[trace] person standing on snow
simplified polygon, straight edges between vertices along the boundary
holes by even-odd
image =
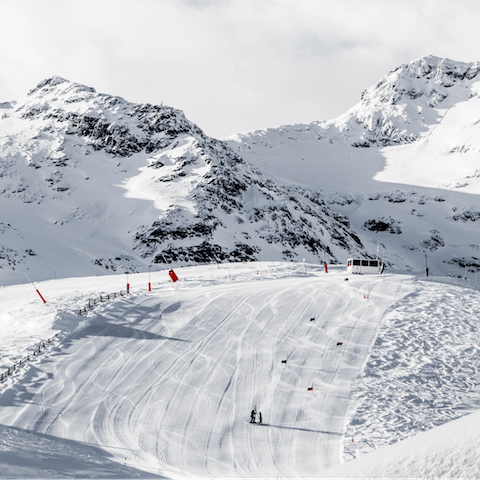
[[[250,423],[256,423],[256,411],[253,409],[251,412],[251,418]]]
[[[260,411],[259,414],[259,424],[262,424],[262,415]]]

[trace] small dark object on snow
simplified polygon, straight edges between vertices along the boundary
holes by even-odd
[[[343,342],[337,342],[337,346],[343,345]]]
[[[346,278],[345,279],[344,281],[348,281],[350,279]]]
[[[287,362],[286,358],[285,360],[283,360],[280,362],[286,364]]]
[[[315,317],[311,317],[313,318],[310,318],[310,322],[315,321]]]
[[[313,386],[311,387],[310,388],[309,386],[308,391],[313,391]]]

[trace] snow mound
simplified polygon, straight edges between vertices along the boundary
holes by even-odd
[[[349,462],[325,471],[318,478],[478,478],[480,474],[480,466],[478,459],[480,454],[479,443],[480,411],[422,433],[396,444],[385,447]]]

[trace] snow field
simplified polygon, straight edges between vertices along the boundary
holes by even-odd
[[[1,288],[1,327],[10,333],[0,341],[0,353],[5,366],[24,355],[29,346],[60,332],[58,341],[0,385],[1,471],[6,476],[64,478],[70,476],[113,478],[138,476],[260,478],[391,476],[415,476],[432,471],[440,475],[460,476],[475,472],[476,439],[474,427],[465,428],[466,418],[449,421],[479,408],[476,312],[480,301],[478,290],[404,275],[346,276],[343,267],[333,267],[326,276],[322,266],[266,262],[258,263],[178,268],[179,281],[173,285],[165,271],[151,273],[152,293],[147,292],[149,273],[128,276],[132,294],[97,305],[81,318],[74,313],[90,298],[125,288],[126,275],[56,280],[36,284],[49,303],[43,305],[30,284]],[[251,408],[262,412],[264,425],[249,425]],[[444,423],[448,423],[394,445],[387,445]],[[441,443],[434,432],[444,430]],[[344,460],[360,456],[342,466]]]
[[[478,312],[480,308],[480,295],[477,290],[419,280],[413,284],[414,290],[397,302],[386,315],[380,328],[364,371],[353,391],[353,400],[356,410],[350,423],[345,441],[345,458],[349,459],[432,428],[479,409],[480,403],[480,358]],[[351,436],[355,437],[355,442],[351,442]]]
[[[152,294],[135,294],[100,305],[64,337],[61,343],[19,375],[18,383],[8,385],[1,398],[0,423],[20,429],[101,447],[120,463],[151,473],[179,477],[313,477],[342,461],[342,446],[352,385],[364,366],[377,329],[388,306],[405,293],[397,293],[398,279],[390,282],[379,276],[346,279],[340,272],[327,275],[311,271],[312,267],[258,264],[234,267],[202,267],[179,270],[180,282],[159,285]],[[264,425],[249,425],[249,413],[254,407],[263,414]],[[57,314],[57,322],[73,323],[72,314]],[[191,279],[182,282],[182,274]]]

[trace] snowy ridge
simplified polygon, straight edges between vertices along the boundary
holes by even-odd
[[[260,257],[297,259],[301,256],[312,259],[321,257],[325,251],[328,262],[338,262],[338,255],[342,250],[367,254],[357,236],[349,230],[349,220],[330,210],[321,192],[296,186],[278,185],[229,150],[222,142],[212,141],[204,147],[192,139],[186,139],[189,148],[184,145],[156,156],[154,161],[166,166],[158,172],[157,181],[166,183],[164,192],[174,192],[179,197],[176,203],[168,208],[164,217],[136,234],[136,249],[142,252],[142,256],[153,256],[156,262],[174,262],[237,261],[254,260]],[[189,178],[189,187],[186,191],[182,177]]]
[[[320,129],[326,131],[325,138],[333,140],[338,139],[355,147],[389,146],[412,143],[417,140],[441,119],[440,109],[445,108],[451,92],[455,92],[455,101],[460,101],[456,92],[460,92],[460,100],[467,100],[471,94],[470,86],[478,80],[477,76],[480,70],[480,62],[468,64],[431,56],[427,56],[401,66],[388,74],[374,86],[363,91],[361,102],[343,115],[334,120],[319,124]]]
[[[452,105],[448,98],[453,96],[454,102],[464,101],[477,94],[476,90],[472,90],[472,86],[477,83],[480,70],[480,62],[463,63],[430,55],[400,66],[388,74],[375,85],[364,90],[361,95],[361,101],[344,114],[332,120],[272,128],[234,136],[230,138],[241,143],[262,143],[266,146],[275,144],[271,137],[278,136],[279,141],[282,137],[304,139],[313,138],[355,147],[377,147],[409,144],[419,139],[440,121],[445,109]],[[265,132],[269,138],[265,139]]]

